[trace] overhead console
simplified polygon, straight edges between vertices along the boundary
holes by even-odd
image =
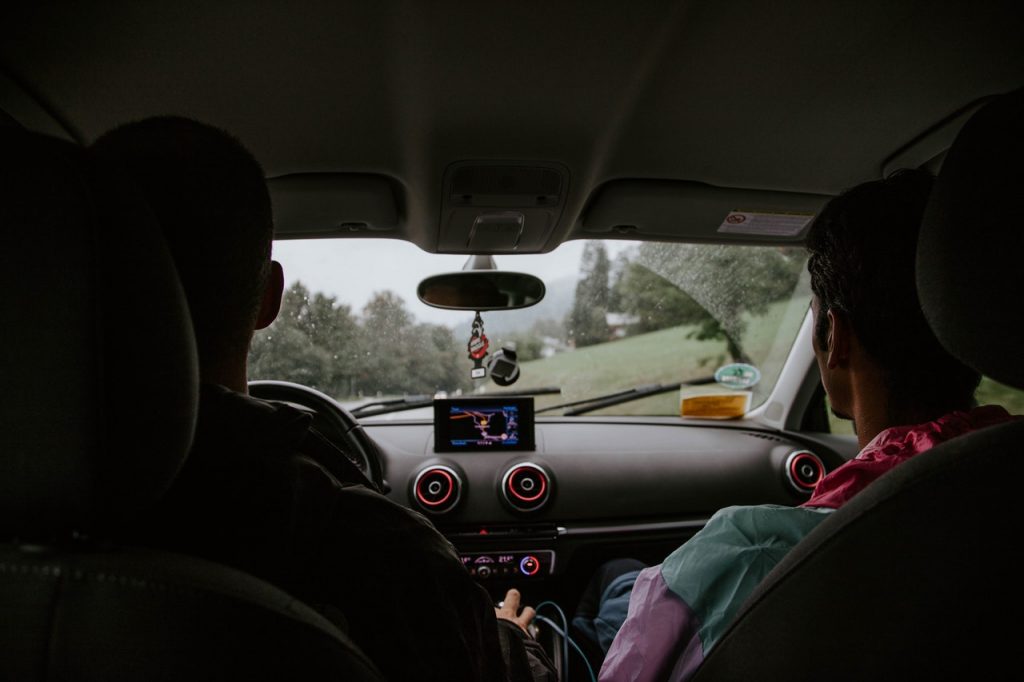
[[[563,165],[547,162],[509,161],[466,161],[453,164],[445,171],[437,252],[446,253],[487,254],[540,252],[560,220],[565,206],[569,180],[568,170]]]

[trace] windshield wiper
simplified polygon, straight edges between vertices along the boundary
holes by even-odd
[[[714,376],[707,376],[683,382],[668,384],[648,384],[608,394],[571,402],[559,404],[538,409],[536,413],[547,412],[564,408],[574,408],[562,412],[563,416],[572,416],[579,415],[599,409],[677,390],[684,386],[694,386],[712,384],[716,382]]]
[[[431,406],[434,400],[433,395],[419,394],[399,398],[365,403],[349,410],[350,414],[357,418],[368,417]],[[554,394],[560,394],[562,390],[558,387],[542,387],[540,388],[492,392],[486,394],[487,397],[532,396]]]

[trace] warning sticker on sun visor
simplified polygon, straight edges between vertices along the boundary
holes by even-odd
[[[764,212],[736,211],[729,212],[717,231],[723,233],[743,234],[761,236],[794,237],[799,235],[814,217],[814,213]]]

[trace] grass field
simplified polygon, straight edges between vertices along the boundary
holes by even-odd
[[[1011,414],[1024,415],[1024,391],[1000,384],[990,379],[984,378],[976,394],[979,405],[995,404],[1004,406]]]
[[[556,355],[549,358],[522,363],[521,377],[515,388],[557,386],[562,388],[561,395],[539,396],[536,400],[538,410],[551,405],[583,399],[643,384],[672,383],[709,375],[728,360],[725,343],[721,341],[698,341],[690,337],[695,327],[687,325],[636,336]],[[749,355],[758,362],[763,376],[762,384],[755,393],[754,404],[773,385],[807,307],[799,301],[793,304],[782,302],[773,305],[764,315],[750,318],[743,341]],[[679,392],[673,391],[593,412],[593,414],[634,415],[677,415],[679,410]],[[987,378],[982,381],[977,394],[978,404],[1001,404],[1014,414],[1024,414],[1024,392],[997,383]],[[851,422],[831,419],[834,433],[852,433]],[[786,331],[776,337],[780,328]],[[711,386],[700,391],[714,390]]]
[[[537,409],[553,404],[578,400],[644,384],[676,382],[712,373],[716,367],[713,360],[725,353],[725,343],[718,341],[697,341],[687,336],[694,330],[689,326],[682,326],[579,349],[521,365],[521,377],[515,388],[550,386],[562,387],[561,395],[537,397]],[[679,393],[673,392],[620,405],[594,413],[629,414],[678,414]]]
[[[690,337],[696,327],[685,325],[562,353],[549,358],[523,363],[517,389],[547,386],[561,386],[561,395],[537,397],[538,410],[553,404],[573,401],[645,384],[678,382],[710,375],[721,365],[730,362],[724,341],[698,341]],[[743,343],[747,353],[759,363],[765,386],[773,384],[793,338],[807,307],[802,302],[773,304],[764,315],[749,319]],[[674,391],[596,411],[592,414],[645,415],[678,415],[680,392]],[[776,333],[781,325],[788,330],[777,344]],[[702,391],[716,390],[706,386]]]

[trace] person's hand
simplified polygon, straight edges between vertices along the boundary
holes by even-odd
[[[520,613],[520,605],[521,595],[515,588],[508,590],[503,601],[499,603],[495,610],[498,618],[513,622],[529,635],[533,636],[528,627],[536,614],[535,609],[529,606],[523,607]]]

